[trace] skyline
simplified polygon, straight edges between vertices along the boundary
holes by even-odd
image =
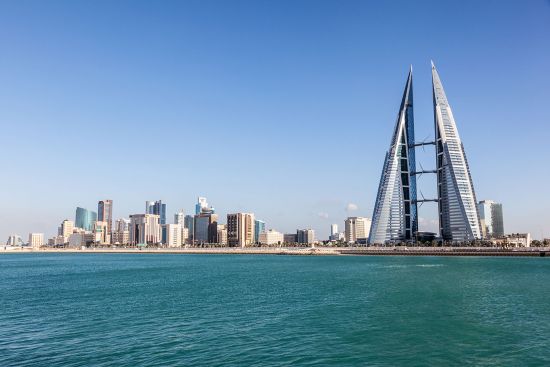
[[[7,29],[0,42],[7,56],[0,61],[0,121],[4,134],[1,163],[4,179],[0,182],[5,210],[0,221],[0,239],[14,233],[45,232],[49,237],[62,219],[73,217],[76,206],[94,210],[99,199],[113,199],[113,219],[143,212],[144,200],[161,200],[167,204],[167,219],[181,208],[191,215],[196,196],[207,196],[223,217],[230,212],[253,212],[270,226],[284,232],[313,227],[321,238],[328,237],[331,222],[342,226],[346,216],[372,216],[383,153],[394,124],[402,85],[410,64],[415,66],[416,141],[433,138],[429,60],[433,58],[443,76],[468,157],[478,200],[494,200],[503,204],[506,232],[531,232],[534,238],[550,237],[550,199],[542,194],[542,185],[550,176],[549,172],[535,168],[545,166],[545,144],[550,137],[549,120],[542,107],[550,96],[547,64],[550,48],[545,39],[550,30],[550,7],[544,2],[500,4],[496,18],[492,4],[403,4],[415,27],[403,27],[406,11],[396,12],[392,5],[369,6],[355,1],[339,6],[335,2],[265,3],[170,3],[162,9],[146,3],[84,4],[0,3],[0,19]],[[419,230],[436,230],[437,206],[425,204],[419,210]],[[417,161],[426,169],[435,169],[432,149],[417,150]],[[426,197],[435,197],[431,178],[421,177],[417,185]],[[444,14],[460,6],[454,19],[439,20],[432,12]],[[456,34],[457,24],[472,24]],[[114,12],[101,14],[106,6]]]

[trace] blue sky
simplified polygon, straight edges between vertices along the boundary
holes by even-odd
[[[76,205],[96,210],[98,199],[113,198],[115,218],[143,212],[146,200],[164,200],[170,214],[181,208],[190,213],[198,195],[206,196],[223,218],[227,212],[252,211],[271,227],[288,233],[307,226],[315,229],[321,239],[327,237],[331,222],[341,225],[347,215],[371,216],[384,155],[389,143],[409,65],[413,65],[417,141],[433,135],[430,59],[434,60],[442,78],[468,157],[478,198],[503,202],[506,232],[530,231],[534,237],[550,236],[550,197],[545,190],[550,177],[548,161],[550,80],[550,2],[540,1],[391,1],[200,1],[0,1],[0,121],[2,141],[0,192],[3,208],[0,220],[0,241],[12,233],[44,232],[52,236],[62,219],[73,218]],[[420,208],[421,229],[433,230],[436,209],[433,203]],[[435,196],[435,179],[426,176],[419,179],[419,188],[426,197]],[[433,150],[419,151],[416,159],[427,169],[434,166]]]

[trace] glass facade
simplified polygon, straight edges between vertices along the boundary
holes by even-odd
[[[413,95],[412,80],[412,68],[408,76],[391,142],[390,147],[386,155],[379,185],[368,242],[370,244],[384,244],[390,242],[413,240],[418,230],[416,195],[416,179],[414,175],[415,170],[414,135]]]
[[[83,229],[87,231],[92,231],[94,222],[97,221],[97,213],[77,206],[75,217],[75,227]]]
[[[260,220],[255,220],[254,223],[255,228],[254,237],[254,243],[259,243],[259,235],[260,233],[265,231],[265,222]]]
[[[436,150],[438,197],[440,234],[443,240],[457,242],[468,241],[481,238],[480,222],[474,189],[466,156],[463,145],[459,136],[451,108],[448,103],[438,72],[432,62],[432,77]]]

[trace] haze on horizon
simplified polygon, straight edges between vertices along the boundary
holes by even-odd
[[[550,175],[547,162],[550,121],[546,107],[550,98],[550,42],[550,3],[546,1],[385,2],[376,4],[360,1],[307,1],[93,1],[5,1],[0,3],[0,121],[2,141],[0,193],[4,209],[0,218],[0,242],[15,232],[25,239],[30,231],[52,236],[63,219],[73,219],[76,205],[96,211],[99,199],[113,199],[115,219],[144,211],[145,200],[161,200],[168,204],[168,221],[181,208],[191,215],[197,196],[206,196],[224,223],[227,212],[246,211],[267,222],[267,227],[287,233],[300,228],[314,228],[319,239],[328,237],[331,222],[342,226],[348,214],[371,217],[385,152],[389,144],[409,66],[413,65],[416,141],[433,138],[430,60],[435,60],[466,151],[478,200],[490,199],[503,203],[505,232],[530,232],[534,238],[550,237],[550,197],[544,190]],[[435,203],[420,207],[420,230],[437,230]],[[436,166],[432,147],[417,150],[417,163],[429,170]],[[423,176],[418,181],[419,190],[426,198],[435,197],[435,177]]]

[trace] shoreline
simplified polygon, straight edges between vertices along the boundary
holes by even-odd
[[[520,248],[510,249],[488,248],[446,247],[431,248],[427,247],[370,247],[366,248],[352,247],[333,248],[327,247],[299,248],[286,247],[278,248],[257,248],[253,247],[245,248],[154,248],[147,249],[129,248],[87,248],[83,249],[73,248],[45,248],[41,249],[19,248],[6,249],[0,246],[0,254],[37,254],[60,253],[72,254],[76,253],[91,254],[192,254],[247,255],[283,255],[306,256],[480,256],[503,257],[550,257],[550,248]]]

